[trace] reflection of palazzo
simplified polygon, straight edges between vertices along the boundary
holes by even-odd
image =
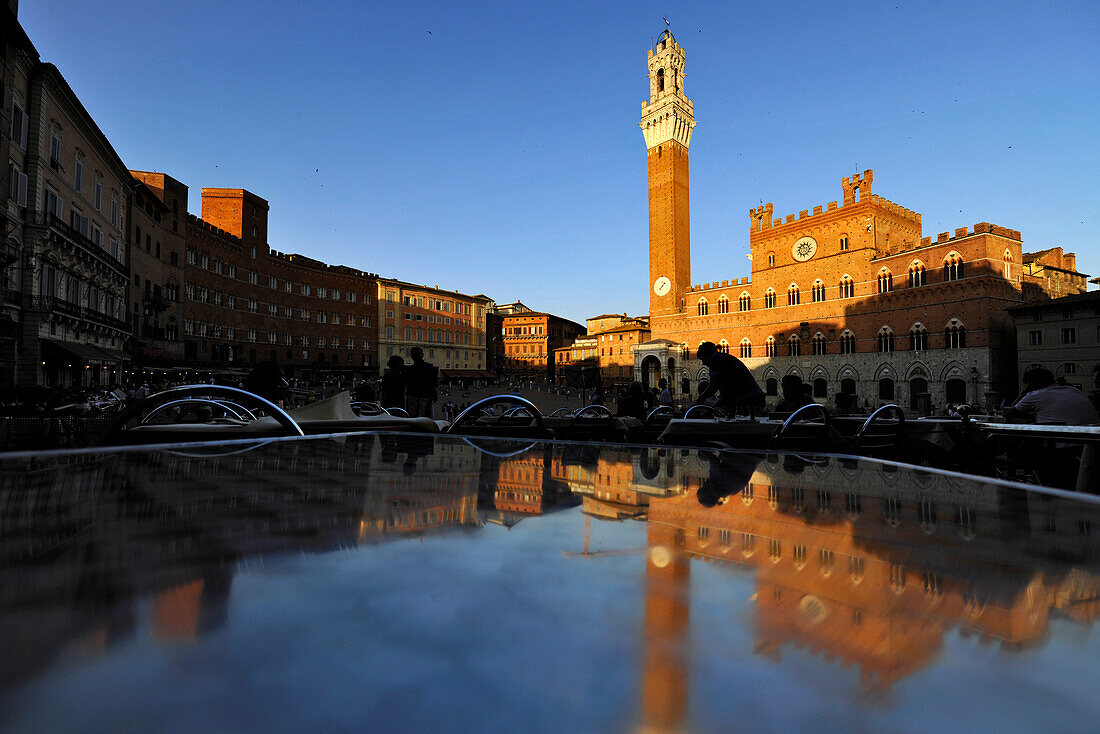
[[[745,487],[714,507],[704,507],[692,492],[650,499],[646,600],[646,644],[643,713],[646,724],[657,729],[672,727],[685,707],[684,667],[676,650],[686,637],[690,586],[689,557],[752,568],[755,573],[756,652],[775,660],[788,643],[858,667],[867,690],[882,690],[934,661],[950,628],[1016,650],[1043,643],[1052,609],[1090,626],[1100,606],[1100,577],[1092,570],[1094,542],[1088,534],[1100,518],[1094,506],[1053,498],[1027,498],[1013,490],[972,482],[958,483],[939,475],[899,472],[868,462],[806,464],[797,458],[785,465],[764,461]]]

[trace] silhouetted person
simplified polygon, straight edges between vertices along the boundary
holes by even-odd
[[[1006,417],[1018,420],[1022,417],[1031,417],[1036,424],[1088,425],[1100,422],[1097,412],[1082,391],[1070,386],[1057,384],[1052,373],[1046,368],[1037,367],[1025,371],[1023,378],[1025,393],[1006,413]]]
[[[272,361],[264,361],[256,364],[246,380],[244,389],[273,403],[278,404],[289,396],[288,383],[283,377],[281,370],[277,363]]]
[[[618,402],[616,413],[617,416],[628,416],[636,418],[643,421],[648,416],[644,392],[644,388],[641,382],[636,381],[631,383],[626,394]]]
[[[375,402],[376,398],[375,388],[365,381],[358,384],[355,388],[353,395],[354,399],[359,402]]]
[[[730,495],[740,492],[748,485],[761,460],[753,455],[730,452],[714,453],[705,452],[701,454],[710,458],[710,474],[697,491],[697,499],[704,507],[713,507]]]
[[[406,408],[410,417],[424,417],[433,418],[433,407],[437,397],[438,368],[424,361],[422,348],[414,347],[409,351],[414,363],[406,369]]]
[[[1037,424],[1086,425],[1100,423],[1100,416],[1084,394],[1076,388],[1056,383],[1054,376],[1049,369],[1039,367],[1026,370],[1023,376],[1025,393],[1006,413],[1006,418],[1013,421],[1029,416]],[[1095,447],[1047,441],[1037,445],[1025,442],[1016,455],[1037,469],[1040,481],[1045,486],[1093,491],[1095,473],[1087,470],[1095,460]],[[1082,474],[1082,463],[1087,467]]]
[[[406,400],[405,371],[403,358],[398,355],[392,355],[387,362],[387,367],[381,379],[381,402],[383,408],[404,407]]]
[[[776,412],[792,412],[803,406],[807,405],[813,401],[804,394],[803,389],[803,382],[799,376],[795,375],[788,375],[782,378],[781,384],[783,397],[776,406]]]
[[[657,401],[659,405],[669,406],[673,406],[673,399],[669,385],[668,380],[662,377],[658,382],[658,386],[659,392]]]
[[[709,382],[704,390],[700,384],[700,394],[695,404],[711,404],[734,412],[738,406],[755,409],[764,407],[764,394],[749,370],[739,359],[729,354],[718,351],[713,342],[703,342],[698,349],[698,357],[707,365],[709,373]],[[707,402],[716,392],[719,396],[716,401]]]

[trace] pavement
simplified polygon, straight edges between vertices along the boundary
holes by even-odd
[[[449,401],[461,405],[467,403],[472,404],[484,398],[496,395],[518,395],[527,399],[536,405],[545,416],[562,407],[570,409],[585,407],[588,403],[582,400],[577,389],[566,389],[546,385],[517,387],[501,384],[479,388],[461,389],[463,388],[442,386],[439,391],[440,396],[435,408],[438,417],[442,415],[442,405]]]

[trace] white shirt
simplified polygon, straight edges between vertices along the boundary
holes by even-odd
[[[1020,399],[1014,406],[1019,411],[1034,415],[1036,424],[1052,424],[1085,425],[1100,423],[1100,417],[1083,392],[1073,387],[1055,384],[1047,387],[1031,391]]]

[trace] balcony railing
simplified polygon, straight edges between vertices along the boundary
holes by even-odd
[[[128,333],[130,332],[130,323],[99,312],[84,307],[81,317],[87,320]]]
[[[30,311],[59,313],[113,328],[129,333],[130,329],[129,323],[58,297],[48,296],[32,296],[30,300]]]
[[[144,295],[144,302],[150,305],[153,310],[159,313],[164,311],[171,305],[169,300],[163,296],[152,292],[146,292]]]
[[[102,263],[124,275],[128,272],[126,266],[97,244],[88,237],[62,220],[51,212],[43,211],[37,213],[36,220],[39,224],[46,226],[59,233],[79,249]]]

